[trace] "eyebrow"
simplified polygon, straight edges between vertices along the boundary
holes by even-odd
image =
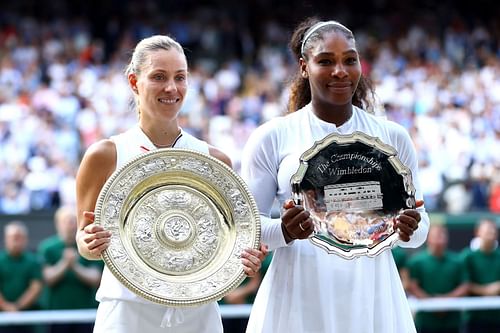
[[[358,54],[357,50],[353,49],[349,49],[349,50],[342,52],[342,55],[352,54],[353,53]],[[321,52],[319,53],[314,56],[331,55],[335,55],[335,53],[331,52]]]
[[[187,68],[185,69],[180,69],[175,71],[174,73],[188,73],[188,69]],[[158,68],[159,69],[152,69],[152,72],[158,72],[167,73],[168,71]]]

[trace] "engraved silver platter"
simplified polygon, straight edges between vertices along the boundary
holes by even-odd
[[[95,211],[95,223],[112,232],[110,245],[103,253],[103,260],[115,277],[131,291],[148,300],[168,306],[194,306],[218,300],[239,285],[245,277],[240,257],[241,252],[247,248],[258,248],[260,243],[260,222],[258,209],[252,196],[245,183],[230,167],[208,155],[185,149],[159,149],[139,156],[114,172],[105,184],[99,195]]]
[[[336,254],[346,259],[350,259],[362,256],[375,257],[385,249],[392,248],[400,237],[394,227],[396,217],[402,210],[415,207],[415,189],[412,183],[411,170],[402,163],[397,156],[397,152],[393,147],[382,142],[379,138],[373,137],[361,132],[356,132],[346,135],[333,133],[316,143],[301,155],[299,168],[291,178],[292,194],[296,203],[301,204],[310,212],[314,225],[314,231],[309,240],[327,252]]]

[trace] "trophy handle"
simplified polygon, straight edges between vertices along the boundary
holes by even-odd
[[[300,183],[292,183],[292,200],[293,200],[295,205],[302,205],[303,203],[303,196],[300,187]]]

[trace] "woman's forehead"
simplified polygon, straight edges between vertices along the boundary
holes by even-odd
[[[342,32],[334,30],[321,33],[321,37],[311,42],[311,50],[313,54],[318,53],[335,51],[335,53],[342,52],[342,53],[352,51],[357,52],[357,51],[354,39],[347,36]]]
[[[156,69],[158,68],[166,70],[176,70],[174,71],[183,70],[187,70],[187,62],[184,54],[175,49],[165,50],[162,49],[149,52],[148,59],[145,64],[150,69]]]

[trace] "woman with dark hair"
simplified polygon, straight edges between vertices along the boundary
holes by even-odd
[[[412,172],[418,206],[422,204],[422,193],[419,186],[416,152],[407,131],[400,125],[373,115],[373,91],[367,79],[362,76],[359,56],[353,34],[347,27],[335,21],[322,21],[307,19],[296,28],[289,45],[298,62],[299,69],[291,85],[288,115],[271,120],[258,128],[249,139],[243,153],[242,173],[256,199],[261,214],[263,242],[274,252],[273,259],[257,295],[249,321],[247,332],[309,333],[387,333],[416,332],[413,320],[391,251],[385,251],[373,258],[365,256],[350,261],[331,254],[307,241],[314,228],[309,212],[292,201],[290,178],[298,168],[300,155],[317,141],[332,133],[347,134],[359,131],[378,138],[383,142],[396,148],[398,157]],[[428,229],[429,219],[423,207],[403,210],[397,217],[395,228],[399,234],[398,244],[403,247],[418,247],[425,241]],[[283,207],[280,218],[270,219],[271,209],[276,198]]]

